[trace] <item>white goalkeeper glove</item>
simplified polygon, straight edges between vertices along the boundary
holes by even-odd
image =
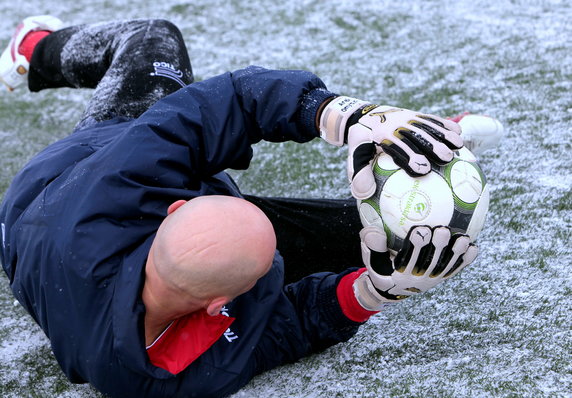
[[[368,102],[345,96],[335,98],[326,105],[320,114],[319,127],[321,138],[331,144],[338,146],[348,143],[348,176],[351,183],[352,195],[357,199],[367,199],[375,193],[375,181],[371,167],[371,163],[376,155],[383,150],[392,157],[396,164],[403,168],[410,175],[417,176],[429,173],[431,169],[431,162],[443,164],[453,160],[453,150],[459,149],[464,145],[460,135],[461,129],[455,122],[443,118],[394,107],[373,105]]]
[[[397,302],[412,295],[422,293],[432,288],[442,282],[454,276],[475,259],[478,251],[477,246],[470,242],[468,235],[462,234],[451,235],[449,227],[441,227],[430,228],[426,226],[412,227],[404,241],[403,247],[394,258],[388,250],[384,231],[377,226],[369,226],[362,229],[360,233],[363,260],[367,270],[354,283],[354,292],[358,300],[363,307],[372,311],[378,311],[388,304]]]

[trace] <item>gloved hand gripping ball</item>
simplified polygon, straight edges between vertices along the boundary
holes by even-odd
[[[392,156],[395,162],[409,174],[414,176],[425,175],[431,171],[430,161],[438,163],[447,163],[453,159],[453,150],[460,149],[463,144],[460,135],[460,126],[449,120],[404,109],[386,106],[378,106],[353,98],[342,96],[334,99],[325,106],[320,116],[320,136],[330,144],[341,146],[346,142],[348,143],[348,177],[351,183],[352,195],[358,199],[366,199],[375,193],[375,181],[372,171],[371,164],[376,154],[383,151]]]
[[[394,258],[390,253],[386,244],[386,237],[383,230],[375,226],[367,226],[360,233],[363,260],[367,270],[354,284],[354,290],[359,302],[366,308],[374,311],[379,310],[388,303],[393,303],[413,295],[425,292],[442,282],[454,276],[475,259],[478,251],[477,246],[470,242],[468,235],[462,234],[451,235],[449,228],[441,226],[432,228],[425,226],[412,227],[404,241],[404,245]]]

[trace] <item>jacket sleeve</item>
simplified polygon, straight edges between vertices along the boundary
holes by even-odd
[[[123,136],[122,141],[136,140],[141,136],[147,139],[164,141],[167,148],[171,145],[182,145],[188,149],[188,161],[185,172],[192,176],[200,178],[211,176],[228,168],[243,169],[248,167],[252,154],[251,145],[262,140],[277,142],[289,141],[306,142],[319,135],[313,123],[308,122],[315,116],[321,98],[334,95],[326,91],[323,82],[313,74],[303,71],[284,71],[268,70],[258,67],[250,67],[233,73],[227,73],[186,87],[160,101],[133,124],[130,133]],[[152,157],[154,153],[146,153]]]
[[[159,101],[114,139],[90,157],[86,168],[92,176],[91,191],[104,190],[113,191],[119,202],[125,202],[122,191],[137,195],[128,205],[133,212],[137,207],[132,203],[148,203],[156,199],[157,194],[162,195],[164,200],[187,198],[180,190],[200,191],[202,184],[214,175],[228,168],[247,169],[252,156],[252,145],[262,140],[277,142],[287,141],[306,142],[318,136],[313,120],[322,98],[334,95],[326,90],[322,81],[313,74],[303,71],[284,71],[268,70],[258,67],[250,67],[233,73],[227,73],[186,87]]]
[[[356,268],[351,268],[340,274],[325,272],[310,275],[297,282],[285,286],[282,301],[277,304],[263,336],[255,350],[255,373],[259,373],[283,364],[295,361],[310,354],[321,351],[335,344],[346,341],[354,335],[362,323],[352,321],[343,314],[336,295],[336,288],[341,278],[347,274],[356,270]]]

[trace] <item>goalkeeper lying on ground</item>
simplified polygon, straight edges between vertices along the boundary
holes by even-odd
[[[329,92],[319,78],[305,71],[274,71],[251,67],[193,84],[191,65],[181,34],[175,26],[163,20],[141,20],[62,28],[58,18],[44,16],[25,19],[0,60],[0,76],[10,89],[26,82],[31,91],[61,87],[96,88],[83,117],[72,134],[42,151],[16,176],[0,207],[2,246],[0,257],[15,296],[47,334],[62,370],[73,383],[89,382],[107,395],[118,397],[152,397],[225,396],[240,389],[256,374],[349,339],[370,316],[401,297],[377,288],[363,265],[359,234],[361,227],[354,200],[319,200],[264,198],[242,195],[224,169],[247,169],[252,155],[251,145],[261,140],[306,142],[320,136],[333,145],[348,143],[350,185],[354,198],[367,198],[375,187],[369,163],[382,148],[411,174],[421,175],[430,171],[430,162],[446,163],[463,144],[456,122],[405,110],[378,106]],[[459,271],[476,257],[476,248],[465,235],[451,235],[447,227],[413,229],[395,262],[428,262],[434,257],[446,271],[457,265]],[[393,267],[382,240],[371,244],[380,265]],[[399,289],[416,286],[415,275],[400,281]],[[443,251],[424,251],[422,257],[415,248],[425,245],[442,247]],[[385,113],[378,123],[369,123],[369,112]],[[364,260],[370,262],[367,245]],[[399,128],[403,136],[392,134]]]

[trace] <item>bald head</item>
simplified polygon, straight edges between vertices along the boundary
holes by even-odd
[[[249,290],[261,276],[267,272],[272,262],[276,246],[276,240],[272,224],[260,209],[244,199],[226,196],[203,196],[191,200],[177,207],[164,221],[158,231],[153,246],[153,262],[158,276],[167,286],[185,293],[199,300],[206,300],[216,297],[227,297],[231,299]]]

